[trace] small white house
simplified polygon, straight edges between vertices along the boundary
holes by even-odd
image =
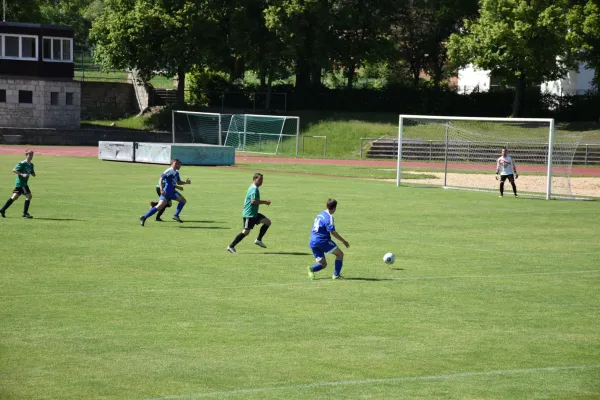
[[[568,94],[582,94],[593,89],[592,80],[594,76],[594,69],[589,69],[581,65],[579,71],[569,71],[567,75],[561,79],[554,81],[545,82],[541,84],[541,91],[557,95]],[[457,85],[459,93],[464,94],[468,94],[476,90],[482,91],[488,91],[492,83],[492,79],[489,71],[478,69],[471,64],[465,68],[458,71],[458,78]]]

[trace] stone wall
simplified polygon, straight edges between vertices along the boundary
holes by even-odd
[[[0,89],[5,91],[6,102],[0,102],[0,126],[6,127],[59,128],[77,128],[80,124],[81,91],[80,82],[69,80],[56,80],[46,79],[1,77],[0,82]],[[27,92],[32,92],[31,103],[20,102],[20,91]],[[66,103],[69,98],[70,105]]]
[[[131,83],[119,82],[98,82],[84,81],[82,85],[81,110],[81,119],[86,120],[119,119],[140,113],[133,85]]]
[[[99,141],[120,141],[141,142],[172,143],[172,136],[171,132],[158,132],[112,129],[44,129],[22,128],[0,128],[0,144],[43,145],[66,145],[89,146],[97,146]]]

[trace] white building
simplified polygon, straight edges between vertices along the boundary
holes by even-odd
[[[594,69],[589,69],[582,65],[579,71],[569,71],[567,75],[561,79],[554,81],[545,82],[541,84],[541,91],[557,95],[568,94],[581,94],[585,93],[593,88],[592,81],[594,77]],[[489,71],[478,69],[471,64],[465,68],[458,71],[458,76],[457,85],[459,93],[464,94],[470,93],[477,89],[482,92],[488,91],[493,84],[493,80]]]

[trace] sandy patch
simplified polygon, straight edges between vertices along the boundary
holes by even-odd
[[[467,174],[449,173],[447,177],[446,186],[487,189],[492,190],[499,190],[499,181],[496,181],[493,174]],[[600,197],[600,178],[592,177],[572,177],[570,180],[571,193],[575,196],[585,196]],[[542,176],[529,176],[520,176],[516,181],[517,191],[522,192],[545,193],[546,189],[546,177]],[[406,184],[414,183],[440,186],[444,186],[443,173],[428,172],[426,173],[437,177],[430,179],[407,179],[403,181]],[[556,195],[567,195],[569,183],[566,178],[553,178],[552,193]],[[505,193],[512,194],[512,188],[508,180],[505,183]]]

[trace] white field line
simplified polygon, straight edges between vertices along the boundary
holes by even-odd
[[[13,295],[0,295],[0,299],[26,298],[33,297],[85,296],[96,296],[119,295],[133,294],[174,293],[216,290],[234,290],[256,288],[272,288],[283,287],[306,286],[306,289],[315,289],[316,285],[329,284],[341,284],[330,279],[320,279],[316,281],[308,281],[284,283],[278,283],[255,285],[221,286],[213,286],[189,288],[165,288],[115,291],[101,291],[97,292],[87,291],[59,292],[17,294]],[[565,271],[539,272],[508,274],[472,275],[454,275],[432,276],[399,277],[381,278],[380,284],[382,283],[398,281],[418,281],[439,280],[462,279],[475,279],[506,278],[526,276],[543,276],[600,273],[600,269],[595,270]],[[350,276],[344,281],[347,283],[354,281]]]
[[[265,392],[288,390],[308,390],[315,388],[338,386],[363,385],[378,384],[443,380],[448,380],[483,376],[504,375],[514,375],[530,373],[548,373],[570,371],[577,371],[593,369],[599,369],[600,365],[584,365],[582,366],[563,366],[505,370],[496,370],[476,372],[467,372],[439,375],[389,378],[383,379],[372,379],[341,381],[318,382],[314,383],[306,384],[283,386],[276,386],[208,392],[204,393],[195,393],[179,395],[168,395],[160,397],[143,399],[144,400],[169,400],[232,396]]]

